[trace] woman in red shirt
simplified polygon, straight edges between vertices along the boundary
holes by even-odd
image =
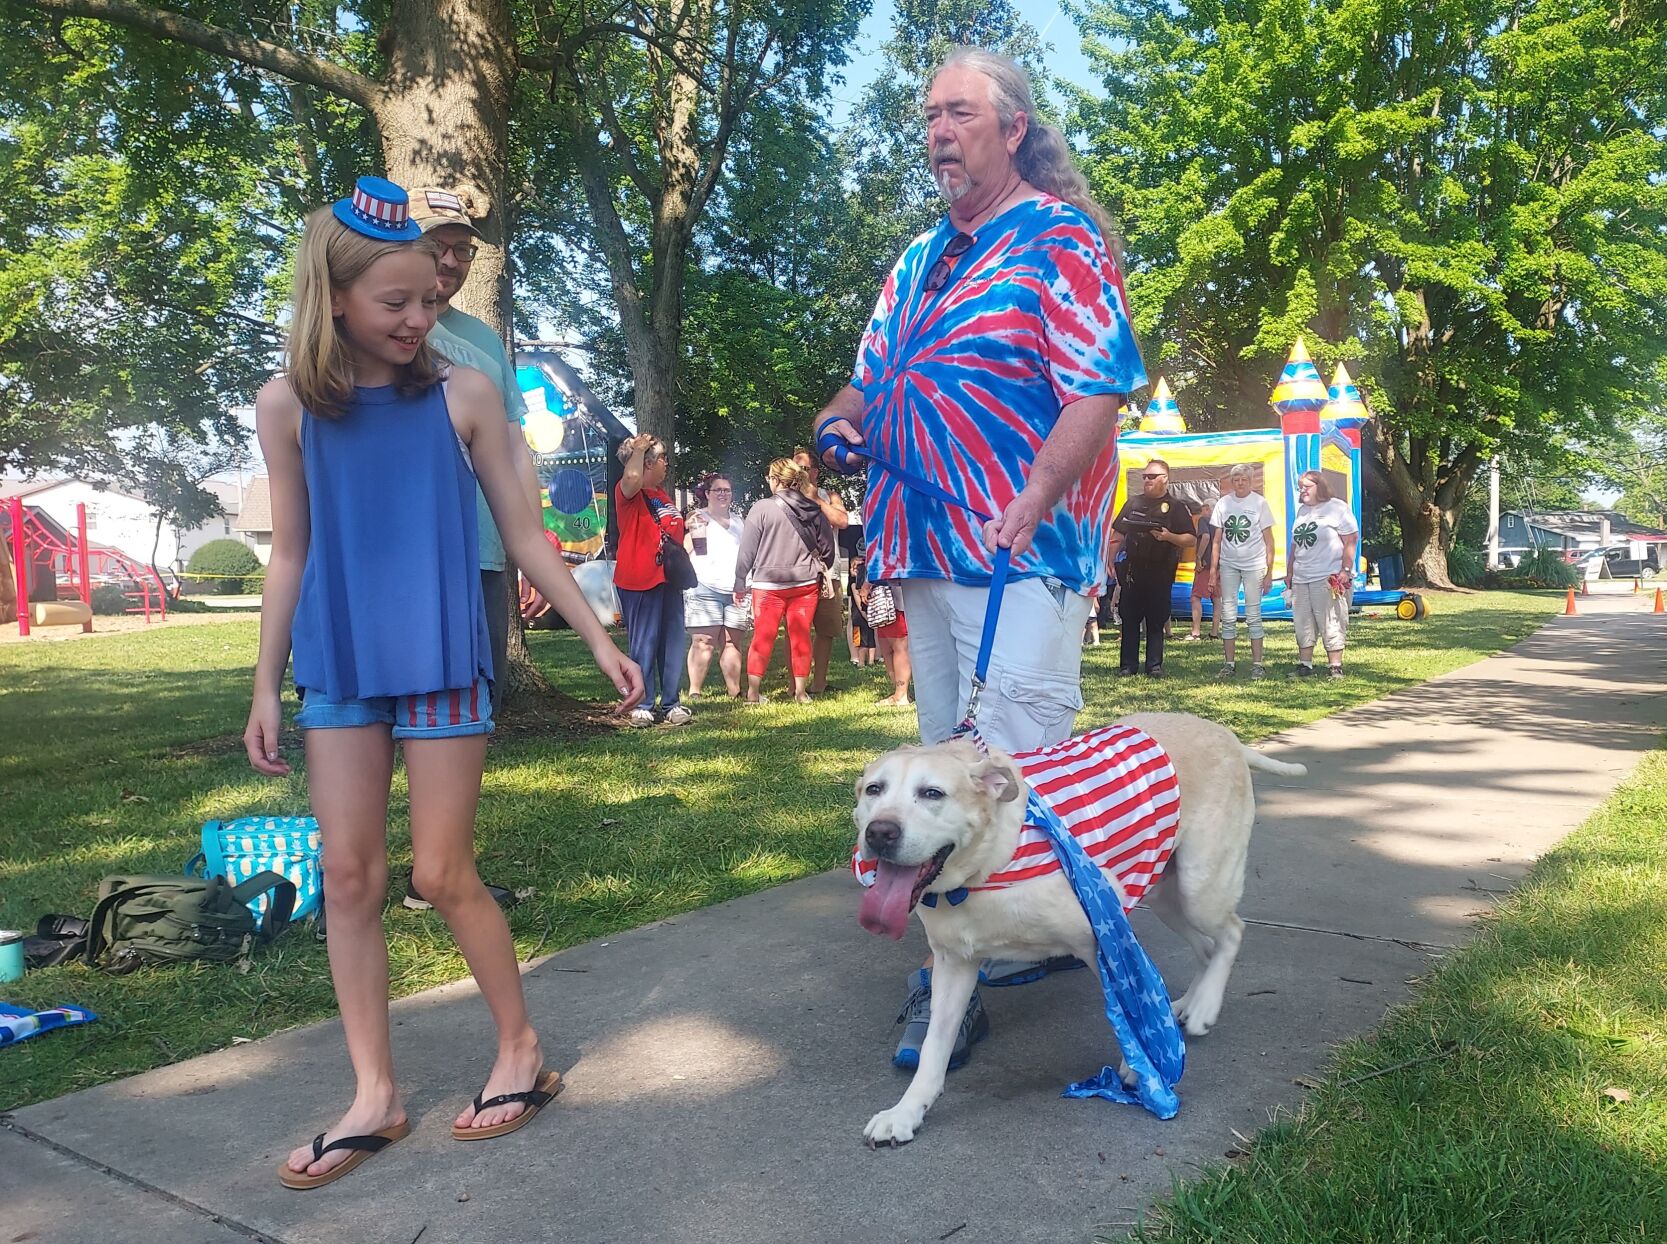
[[[685,658],[686,638],[682,592],[668,583],[661,556],[662,538],[680,548],[684,538],[684,521],[663,486],[668,468],[666,447],[660,439],[644,433],[625,441],[617,451],[625,469],[616,488],[615,503],[619,538],[613,578],[626,628],[629,653],[643,671],[646,696],[630,717],[632,726],[648,727],[656,723],[655,702],[668,725],[684,725],[692,719],[692,712],[679,702],[679,685]]]

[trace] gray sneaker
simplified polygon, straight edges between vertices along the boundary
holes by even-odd
[[[919,968],[909,977],[912,989],[896,1021],[905,1025],[893,1058],[894,1067],[912,1071],[918,1069],[921,1049],[929,1027],[931,999],[931,969]],[[989,1022],[979,993],[975,990],[964,1013],[947,1068],[954,1071],[970,1059],[970,1045],[986,1037],[989,1031]]]
[[[1228,662],[1225,661],[1215,676],[1217,680],[1230,680],[1236,677],[1236,663]]]
[[[1309,679],[1315,677],[1315,670],[1311,664],[1298,664],[1288,671],[1285,676],[1289,679]]]
[[[1261,680],[1266,678],[1266,671],[1264,665],[1258,663],[1251,666],[1250,678],[1253,680]]]
[[[1328,667],[1327,677],[1331,680],[1342,680],[1345,676],[1344,671],[1341,665],[1337,665]]]

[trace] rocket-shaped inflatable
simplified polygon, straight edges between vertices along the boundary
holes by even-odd
[[[1298,504],[1298,481],[1302,473],[1321,468],[1321,412],[1331,397],[1300,336],[1294,344],[1284,369],[1274,388],[1270,402],[1279,419],[1285,447],[1286,471],[1287,529],[1294,520]]]
[[[1186,432],[1186,425],[1166,380],[1159,377],[1150,402],[1139,424],[1139,431],[1143,433],[1162,434],[1178,434]]]

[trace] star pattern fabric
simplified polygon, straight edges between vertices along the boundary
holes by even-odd
[[[1031,794],[1026,819],[1045,827],[1074,891],[1094,931],[1097,947],[1095,959],[1104,994],[1106,1016],[1137,1080],[1133,1089],[1125,1088],[1115,1065],[1104,1066],[1097,1075],[1068,1085],[1062,1095],[1073,1099],[1094,1097],[1140,1105],[1161,1119],[1173,1118],[1181,1105],[1175,1088],[1184,1070],[1185,1043],[1161,975],[1139,944],[1116,893],[1075,837],[1065,830],[1052,810]]]

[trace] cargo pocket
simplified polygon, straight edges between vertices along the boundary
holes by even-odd
[[[1065,676],[1055,671],[1008,665],[997,673],[996,684],[1001,694],[988,702],[980,714],[979,726],[986,739],[995,746],[1007,751],[1026,750],[1061,741],[1069,737],[1077,715],[1083,706],[1080,679]]]

